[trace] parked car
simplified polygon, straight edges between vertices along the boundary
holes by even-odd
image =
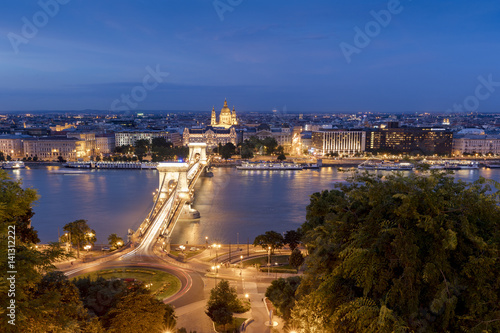
[[[199,249],[196,247],[192,247],[191,246],[190,251],[196,251]]]
[[[101,250],[104,251],[108,251],[111,249],[107,246],[104,246],[104,248],[103,246]]]

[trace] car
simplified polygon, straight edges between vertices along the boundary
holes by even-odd
[[[190,251],[196,251],[199,249],[196,247],[192,247],[191,246]]]
[[[111,249],[107,246],[105,246],[100,249],[103,251],[108,251]]]

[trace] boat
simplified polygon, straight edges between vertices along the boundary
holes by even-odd
[[[300,165],[299,165],[292,163],[284,163],[262,162],[243,162],[242,165],[235,167],[239,170],[272,170],[270,171],[277,170],[301,170],[304,168]]]
[[[468,170],[479,169],[479,163],[474,161],[457,161],[451,160],[449,161],[439,161],[435,163],[430,165],[429,169],[434,170]]]
[[[488,168],[500,168],[500,162],[488,162],[490,163],[485,163],[485,166]]]
[[[318,169],[321,167],[316,163],[305,163],[307,164],[302,164],[302,168],[305,169]]]
[[[72,175],[77,174],[87,174],[88,172],[89,171],[77,170],[76,170],[58,169],[54,170],[49,170],[48,173],[53,174],[68,174]]]
[[[9,161],[2,163],[2,168],[5,169],[20,169],[25,168],[25,165],[23,161]]]
[[[374,161],[368,160],[358,165],[358,169],[369,170],[374,170],[397,171],[409,171],[413,170],[414,166],[413,164],[406,162],[394,162],[378,161]]]

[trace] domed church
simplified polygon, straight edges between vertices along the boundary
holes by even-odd
[[[235,109],[230,110],[227,104],[227,100],[225,100],[219,116],[219,122],[217,120],[215,108],[212,109],[211,120],[210,126],[202,128],[201,127],[195,128],[185,128],[183,132],[183,140],[185,145],[195,142],[202,142],[207,143],[208,148],[216,147],[220,144],[224,145],[230,142],[236,146],[237,142],[237,134],[234,125],[238,125],[238,123]]]
[[[211,126],[214,127],[220,127],[229,128],[234,125],[238,125],[236,113],[234,106],[232,112],[229,108],[227,104],[227,99],[226,101],[225,99],[223,108],[221,110],[219,118],[219,122],[217,122],[217,118],[216,116],[215,109],[213,106],[211,117]]]

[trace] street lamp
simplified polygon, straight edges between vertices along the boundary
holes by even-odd
[[[86,251],[87,249],[87,254],[90,249],[91,249],[92,245],[88,244],[89,245],[85,245],[84,248]]]
[[[214,271],[214,281],[215,283],[214,288],[217,284],[217,278],[218,270],[220,266],[219,265],[215,265],[211,267],[212,271]]]
[[[242,260],[243,256],[241,254],[240,256],[240,277],[242,274]]]
[[[269,245],[268,250],[268,265],[267,263],[268,269],[268,275],[270,275],[270,260],[271,248]]]
[[[216,256],[216,262],[218,265],[218,249],[222,246],[219,244],[214,244],[211,246],[215,248]]]

